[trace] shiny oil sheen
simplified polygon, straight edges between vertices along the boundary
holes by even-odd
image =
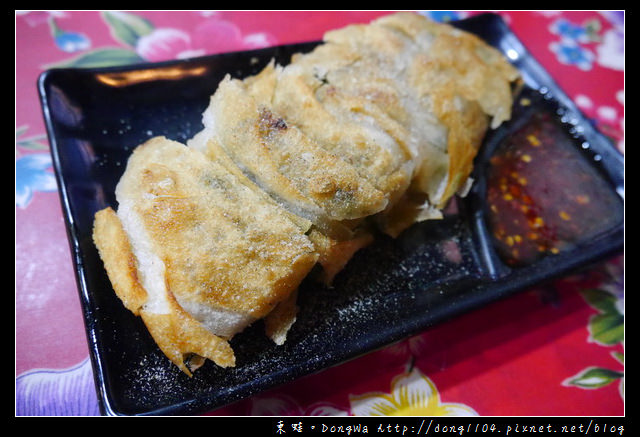
[[[620,199],[587,156],[576,146],[576,139],[566,132],[561,123],[548,112],[533,112],[525,125],[503,141],[491,158],[487,179],[487,201],[489,208],[488,219],[498,252],[508,265],[529,264],[543,257],[574,249],[622,221],[623,208]]]

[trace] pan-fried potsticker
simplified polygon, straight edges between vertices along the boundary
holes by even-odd
[[[372,242],[377,230],[395,236],[416,222],[441,217],[441,211],[451,197],[468,189],[473,162],[487,129],[494,128],[510,117],[513,84],[518,80],[517,70],[497,51],[473,35],[409,12],[390,14],[366,25],[358,24],[327,32],[322,43],[309,53],[296,54],[287,66],[270,62],[260,73],[243,79],[225,76],[211,96],[202,118],[204,128],[184,145],[159,136],[135,148],[116,190],[117,211],[109,206],[95,214],[94,240],[116,294],[128,310],[141,317],[161,350],[188,375],[208,359],[223,367],[235,365],[235,357],[229,342],[236,334],[262,318],[267,334],[277,344],[282,344],[297,316],[297,288],[309,272],[319,270],[321,279],[328,284],[358,250]]]
[[[118,210],[106,209],[97,214],[95,224],[95,240],[116,292],[134,313],[140,314],[159,347],[183,370],[187,370],[184,360],[194,354],[210,359],[222,366],[234,365],[233,353],[226,342],[251,323],[266,316],[281,302],[286,301],[315,264],[318,256],[300,221],[294,221],[275,203],[266,199],[221,164],[182,144],[158,137],[136,148],[117,187]],[[188,338],[175,337],[181,332],[195,332]]]

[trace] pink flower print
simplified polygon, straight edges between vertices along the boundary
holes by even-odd
[[[237,26],[230,22],[215,17],[206,21],[195,28],[193,35],[193,40],[194,46],[206,50],[207,53],[217,53],[266,47],[276,44],[277,40],[271,34],[258,32],[243,35],[241,31]]]
[[[67,16],[66,12],[58,11],[39,11],[16,11],[16,16],[22,16],[24,20],[29,26],[33,27],[37,26],[41,24],[47,24],[53,18],[63,18]]]
[[[147,61],[155,62],[174,59],[182,59],[210,54],[239,50],[259,48],[275,45],[277,41],[272,35],[265,33],[254,33],[243,35],[239,28],[232,23],[218,18],[212,18],[197,26],[191,34],[179,29],[169,28],[158,28],[139,38],[136,44],[136,52]]]
[[[143,58],[148,61],[154,62],[182,58],[186,52],[191,52],[191,41],[190,37],[187,33],[177,29],[169,28],[159,28],[139,38],[136,44],[136,52]]]

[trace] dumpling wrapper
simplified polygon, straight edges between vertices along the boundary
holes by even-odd
[[[193,354],[210,359],[222,366],[233,366],[235,361],[227,340],[250,324],[268,315],[278,304],[287,300],[316,263],[318,257],[313,245],[299,225],[290,220],[280,207],[264,200],[223,166],[180,143],[157,137],[136,148],[116,189],[118,207],[117,214],[110,208],[97,212],[95,221],[94,239],[117,294],[129,310],[141,316],[158,345],[176,365],[190,375],[185,359]]]
[[[403,12],[384,16],[368,24],[355,24],[327,32],[324,38],[326,44],[338,45],[362,55],[350,65],[326,72],[327,81],[352,93],[367,95],[410,131],[416,164],[411,187],[395,210],[385,211],[380,218],[392,235],[396,235],[407,225],[425,218],[434,218],[454,194],[464,192],[469,185],[469,178],[478,149],[489,126],[494,128],[510,117],[512,101],[512,86],[518,77],[518,72],[499,52],[477,37],[448,25],[434,22],[416,13]]]
[[[240,81],[226,76],[210,99],[210,104],[203,115],[204,128],[188,145],[205,151],[209,140],[213,139],[245,174],[262,189],[293,213],[309,220],[328,234],[342,232],[340,222],[370,216],[384,209],[388,203],[383,193],[361,177],[353,167],[336,155],[328,152],[268,107],[261,105],[249,94]]]
[[[301,131],[326,151],[340,157],[354,168],[358,174],[383,193],[388,203],[392,203],[407,187],[411,180],[411,158],[393,129],[398,127],[383,126],[376,117],[383,116],[375,105],[371,105],[365,98],[358,99],[353,96],[343,95],[339,89],[327,84],[315,76],[314,67],[300,62],[307,59],[305,55],[297,61],[284,67],[269,64],[257,75],[245,80],[247,91],[260,103],[270,107],[288,123]]]

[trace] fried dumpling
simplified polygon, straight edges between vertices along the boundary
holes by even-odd
[[[294,63],[284,67],[275,66],[271,63],[257,76],[246,82],[247,90],[260,103],[268,105],[288,123],[296,128],[330,154],[338,156],[354,168],[358,175],[363,178],[382,193],[387,203],[393,203],[396,197],[406,189],[411,179],[411,161],[410,156],[390,133],[386,131],[368,114],[376,109],[363,100],[356,101],[348,96],[339,96],[340,90],[327,86],[305,67]]]
[[[236,365],[229,339],[261,318],[268,337],[282,345],[297,316],[297,287],[313,271],[329,284],[358,250],[374,241],[373,226],[394,237],[416,222],[440,217],[450,198],[468,190],[473,162],[486,132],[510,118],[514,84],[518,79],[517,70],[497,51],[476,37],[445,24],[435,23],[418,14],[404,12],[326,32],[321,44],[308,53],[295,54],[287,66],[270,63],[256,75],[237,80],[228,75],[216,87],[202,116],[203,129],[184,145],[158,136],[135,148],[116,190],[117,211],[108,207],[96,213],[93,237],[116,294],[128,310],[141,317],[161,350],[188,375],[207,358],[224,367]]]
[[[346,93],[365,96],[384,110],[406,130],[408,147],[412,154],[414,165],[412,188],[425,193],[427,201],[433,205],[444,205],[443,193],[448,179],[450,155],[448,148],[449,129],[438,116],[434,109],[431,96],[419,95],[413,87],[407,74],[415,58],[422,49],[411,39],[402,33],[390,28],[374,24],[356,24],[327,32],[323,38],[327,45],[346,47],[361,54],[361,59],[346,68],[332,70],[327,73],[327,81],[342,89]],[[415,175],[418,175],[420,184],[416,184]]]
[[[466,191],[474,159],[488,126],[495,127],[510,117],[512,98],[512,85],[518,74],[499,52],[475,36],[448,25],[433,22],[416,13],[396,13],[382,17],[367,25],[356,24],[328,32],[324,38],[326,44],[340,45],[362,55],[350,65],[330,70],[325,75],[327,81],[348,92],[365,95],[382,107],[409,131],[416,164],[412,184],[396,211],[386,211],[378,219],[396,230],[401,229],[397,220],[409,225],[412,220],[398,212],[413,211],[415,220],[437,217],[440,211],[454,194]]]
[[[518,76],[518,70],[510,64],[499,51],[488,45],[478,37],[445,24],[434,22],[414,13],[398,13],[381,17],[370,24],[375,28],[385,28],[409,39],[416,48],[414,55],[410,57],[406,67],[406,78],[408,87],[413,90],[418,98],[430,102],[434,114],[448,130],[447,147],[449,161],[446,182],[438,186],[438,192],[431,201],[441,207],[449,198],[464,187],[472,168],[473,160],[488,127],[495,128],[510,118],[513,95],[512,87]],[[428,191],[434,187],[429,167],[421,171],[415,185]]]
[[[179,367],[185,370],[184,357],[193,354],[201,354],[224,366],[233,365],[233,354],[226,341],[255,321],[268,315],[279,303],[287,300],[318,260],[314,247],[299,225],[288,219],[279,206],[264,200],[230,172],[198,151],[158,136],[136,148],[116,189],[118,204],[117,214],[105,210],[96,215],[94,238],[110,278],[118,285],[118,294],[130,310],[141,315],[158,344]],[[197,339],[192,337],[190,342],[179,342],[182,331],[198,332]],[[115,240],[109,237],[106,230],[119,237]]]
[[[492,47],[475,35],[459,30],[452,26],[426,19],[418,14],[406,12],[386,15],[372,22],[372,26],[381,26],[399,31],[411,38],[419,48],[420,56],[412,61],[420,71],[415,75],[416,83],[426,87],[425,92],[430,89],[449,87],[454,88],[456,93],[471,101],[475,101],[479,103],[483,111],[491,117],[491,127],[495,128],[510,118],[513,94],[511,86],[519,78],[519,72],[498,50]]]
[[[203,117],[204,128],[189,145],[195,147],[197,143],[212,138],[219,144],[242,171],[261,188],[287,206],[292,212],[308,219],[321,228],[331,232],[332,224],[364,217],[377,213],[385,208],[387,201],[382,193],[359,175],[354,168],[338,156],[325,150],[270,108],[259,104],[246,90],[240,81],[227,77],[219,84]]]

